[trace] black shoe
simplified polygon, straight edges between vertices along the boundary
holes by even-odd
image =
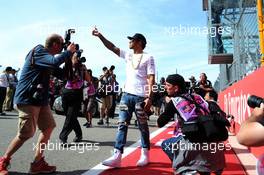
[[[5,116],[7,114],[3,112],[1,113],[0,114],[1,116]]]
[[[109,118],[106,119],[106,124],[109,124]]]
[[[89,126],[89,123],[87,122],[84,124],[82,125],[87,127],[88,124]]]
[[[134,122],[135,127],[136,126],[138,126],[138,121],[136,119]]]
[[[68,145],[67,140],[60,139],[60,145],[63,147],[67,147]]]
[[[99,125],[103,125],[104,123],[102,119],[101,119],[96,123]]]
[[[73,142],[81,142],[82,141],[82,137],[78,137],[76,136],[73,140]]]
[[[90,128],[92,126],[91,123],[87,123],[86,128]]]

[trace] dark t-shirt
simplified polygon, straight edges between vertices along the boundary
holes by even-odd
[[[210,113],[213,114],[220,113],[221,116],[226,117],[226,113],[223,111],[222,110],[218,104],[216,103],[218,102],[212,101],[207,101],[207,102],[209,106]]]
[[[202,84],[204,88],[212,88],[212,83],[208,80],[207,79],[205,84],[204,84],[199,81],[197,84],[197,88],[198,87],[196,94],[197,93],[204,98],[204,96],[205,96],[207,91],[203,90],[205,89],[199,88]]]
[[[177,113],[177,111],[172,101],[168,102],[170,103],[165,103],[165,107],[164,111],[159,117],[157,120],[158,127],[162,127],[168,123],[173,118],[175,113]]]

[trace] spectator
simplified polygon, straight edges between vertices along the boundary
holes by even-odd
[[[106,124],[109,124],[109,112],[111,108],[112,104],[112,93],[113,89],[112,88],[113,84],[113,80],[112,76],[107,68],[108,67],[103,67],[103,75],[100,76],[99,81],[99,91],[101,96],[102,102],[101,110],[100,114],[100,118],[97,124],[99,125],[103,125],[104,123],[104,119],[106,120]]]
[[[197,84],[198,88],[199,86],[199,90],[200,91],[196,92],[204,98],[206,93],[207,92],[213,89],[212,87],[212,83],[207,79],[207,75],[205,73],[201,73],[200,76],[200,80]]]
[[[13,110],[14,108],[14,97],[16,89],[16,87],[18,83],[17,73],[19,72],[20,68],[18,70],[12,69],[13,79],[12,85],[13,89],[13,94],[11,98],[12,100],[11,101],[10,110]]]
[[[224,53],[224,49],[223,45],[222,36],[223,27],[221,25],[221,16],[223,11],[223,7],[220,7],[212,6],[212,27],[214,27],[214,32],[210,35],[212,38],[212,46],[214,53],[219,54]]]
[[[159,89],[158,90],[159,85],[155,82],[154,86],[155,88],[153,91],[153,95],[152,106],[151,110],[153,114],[157,115],[159,108],[160,105],[159,101],[160,103]]]
[[[17,84],[17,80],[15,76],[15,71],[13,68],[8,75],[8,80],[9,86],[7,88],[6,96],[3,107],[5,111],[11,111],[13,108],[13,98],[15,90]]]
[[[54,78],[51,74],[49,82],[49,104],[51,109],[53,109],[53,106],[55,98],[55,76]]]
[[[114,167],[118,167],[121,165],[121,161],[124,145],[125,147],[128,128],[128,126],[132,117],[132,113],[135,112],[139,124],[139,128],[141,135],[141,141],[142,145],[141,156],[138,162],[137,161],[137,166],[146,166],[149,162],[149,150],[150,148],[149,131],[147,120],[147,117],[144,111],[149,111],[151,106],[152,93],[152,87],[155,82],[155,67],[154,58],[150,55],[144,52],[143,51],[146,45],[146,38],[141,34],[137,33],[132,37],[128,37],[129,41],[129,48],[133,50],[133,53],[128,53],[115,46],[113,43],[108,40],[95,28],[92,33],[95,36],[99,37],[99,38],[107,48],[126,61],[126,70],[127,78],[124,92],[122,96],[120,104],[121,108],[119,115],[119,126],[118,128],[115,146],[114,155],[110,158],[104,161],[103,160],[103,165]],[[144,105],[142,110],[141,104]],[[148,88],[146,91],[146,87]]]
[[[86,82],[87,84],[85,89],[84,87],[84,114],[86,118],[87,122],[82,126],[86,126],[88,128],[92,126],[92,121],[93,115],[95,115],[97,111],[98,106],[97,103],[95,95],[96,95],[96,85],[94,84],[98,83],[98,79],[92,76],[92,71],[93,70],[89,69],[87,71],[92,80],[91,82]]]
[[[153,109],[155,109],[154,111],[155,115],[159,116],[161,112],[161,108],[165,105],[165,98],[166,94],[165,85],[165,78],[163,77],[161,77],[160,82],[158,85],[158,90],[157,94],[156,107]]]
[[[213,113],[220,113],[220,115],[226,118],[227,118],[227,116],[225,112],[221,109],[217,102],[218,98],[218,96],[217,92],[213,89],[207,92],[206,93],[205,98],[204,98],[207,102],[209,106],[208,107],[212,114]]]
[[[0,115],[5,115],[7,114],[3,112],[3,106],[6,96],[7,89],[9,86],[9,74],[11,73],[12,69],[12,67],[6,67],[5,71],[0,75]]]
[[[61,95],[62,94],[63,82],[64,81],[57,79],[59,78],[54,77],[54,97],[55,99]]]
[[[98,90],[99,80],[98,78],[93,76],[92,74],[92,70],[88,69],[88,73],[91,72],[91,77],[92,75],[91,79],[92,77],[92,82],[95,88],[96,92],[97,93]],[[95,107],[96,109],[92,115],[92,117],[96,117],[95,116],[99,118],[100,116],[100,112],[98,108],[99,108],[99,105],[97,99],[95,104],[96,106]],[[97,95],[96,93],[95,96],[95,100]]]
[[[191,87],[197,86],[196,85],[197,82],[195,77],[193,76],[192,75],[189,79],[191,83]]]
[[[190,82],[190,93],[194,93],[197,91],[195,91],[197,87],[197,81],[195,77],[193,76],[192,76],[189,78]]]
[[[110,118],[114,118],[115,114],[116,105],[117,97],[119,90],[119,84],[116,79],[116,75],[114,73],[114,71],[113,73],[115,67],[112,64],[111,68],[112,66],[112,70],[110,67],[109,72],[112,77],[113,82],[112,85],[112,105],[109,111],[109,116]]]
[[[31,164],[29,172],[30,174],[49,173],[56,171],[56,167],[48,165],[43,156],[43,149],[50,137],[52,132],[56,125],[52,113],[48,104],[48,98],[49,76],[52,70],[58,70],[60,65],[68,58],[70,57],[75,50],[75,44],[70,44],[67,49],[67,50],[57,57],[53,56],[62,52],[63,44],[63,39],[60,35],[54,34],[46,39],[45,46],[38,45],[32,49],[26,57],[22,72],[18,83],[14,101],[17,107],[19,118],[18,127],[18,133],[12,141],[6,151],[3,157],[0,158],[0,174],[8,174],[7,168],[10,163],[11,157],[29,138],[33,137],[37,126],[40,130],[40,134],[38,139],[36,151],[34,160]]]

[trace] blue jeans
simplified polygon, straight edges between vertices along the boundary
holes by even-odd
[[[177,136],[179,137],[174,137],[164,140],[161,145],[162,149],[167,155],[170,159],[172,162],[173,160],[174,153],[173,148],[174,144],[178,142],[178,141],[182,139],[182,136]]]
[[[184,137],[182,136],[177,136],[179,137],[174,137],[164,140],[161,145],[163,151],[165,152],[172,162],[173,162],[174,156],[174,145],[178,142]],[[182,175],[186,175],[197,174],[195,171],[191,170],[187,170],[180,174]],[[223,171],[222,169],[220,170],[216,170],[218,171],[212,172],[216,175],[221,175]],[[198,172],[202,175],[209,175],[212,173],[208,172]],[[195,173],[192,173],[190,172],[194,172]]]
[[[136,104],[140,103],[144,101],[144,97],[142,97],[134,95],[127,93],[123,93],[120,103],[119,124],[116,138],[116,142],[114,147],[119,150],[123,153],[123,149],[126,143],[127,134],[128,126],[132,117],[133,112],[135,112],[138,122],[138,124],[141,136],[141,142],[142,148],[146,148],[150,149],[149,130],[149,129],[147,121],[147,116],[139,112],[135,109]]]

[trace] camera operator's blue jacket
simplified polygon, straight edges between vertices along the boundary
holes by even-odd
[[[49,51],[40,44],[33,49],[29,52],[25,59],[25,61],[19,80],[15,94],[14,100],[14,104],[26,104],[30,105],[43,106],[48,105],[48,95],[50,75],[52,71],[57,71],[60,69],[59,66],[61,64],[65,61],[65,59],[69,58],[73,55],[70,51],[66,51],[59,55],[60,56],[55,57],[48,52]],[[32,100],[32,96],[34,92],[32,92],[34,88],[32,88],[33,85],[37,85],[42,83],[43,88],[41,93],[42,99],[40,100]],[[34,52],[33,57],[31,56]]]

